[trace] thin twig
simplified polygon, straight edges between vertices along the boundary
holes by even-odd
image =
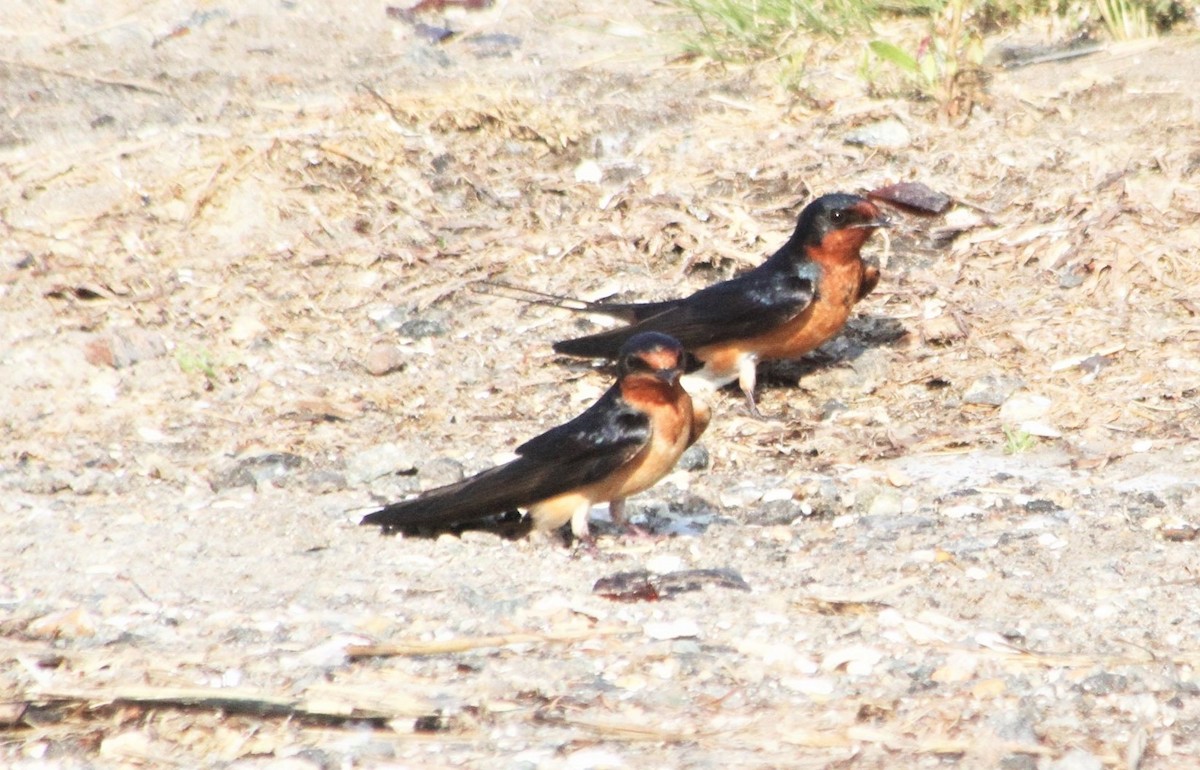
[[[51,75],[118,87],[149,93],[170,98],[176,98],[173,93],[145,81],[118,77],[112,77],[76,72],[34,63],[0,57],[0,64],[37,71]]]
[[[421,656],[460,652],[486,648],[503,647],[520,644],[535,644],[577,641],[601,637],[636,633],[630,628],[613,626],[569,631],[538,633],[520,633],[442,640],[426,642],[421,641],[368,645],[353,645],[346,648],[346,655],[352,659],[368,657],[410,656]]]

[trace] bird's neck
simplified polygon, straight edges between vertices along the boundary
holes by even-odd
[[[854,228],[833,231],[827,234],[820,243],[814,246],[806,246],[801,249],[807,259],[826,269],[861,262],[860,250],[872,231],[865,228]]]
[[[682,392],[682,388],[678,383],[670,384],[652,376],[627,375],[620,382],[621,397],[628,403],[636,408],[643,408],[656,407],[674,403],[678,401]]]

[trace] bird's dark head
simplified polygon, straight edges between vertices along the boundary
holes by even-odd
[[[873,202],[859,196],[841,193],[825,194],[811,202],[800,213],[797,225],[789,245],[800,249],[809,256],[815,256],[812,252],[819,252],[841,258],[858,258],[859,250],[875,229],[890,226],[890,222]]]
[[[618,373],[621,378],[633,377],[638,379],[651,378],[672,384],[678,381],[683,372],[685,362],[683,346],[672,336],[656,332],[641,332],[629,338],[621,348],[618,359]]]

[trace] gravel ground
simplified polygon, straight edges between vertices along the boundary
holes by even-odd
[[[1200,767],[1200,613],[1196,599],[1200,436],[1200,133],[1200,47],[1193,36],[1111,47],[1086,58],[990,72],[969,117],[947,120],[925,103],[872,96],[856,69],[862,40],[818,43],[801,94],[784,91],[768,72],[674,59],[674,32],[689,20],[667,7],[624,2],[603,10],[559,0],[406,17],[374,3],[193,5],[170,0],[145,6],[27,5],[4,21],[0,78],[0,388],[7,394],[0,459],[0,763],[14,767],[485,768],[965,767],[1055,770]],[[476,532],[433,539],[385,537],[356,525],[359,509],[448,482],[498,462],[518,443],[578,412],[607,386],[609,372],[553,355],[548,342],[591,326],[592,320],[471,291],[481,277],[587,298],[677,296],[756,263],[784,240],[804,199],[831,190],[864,191],[916,180],[955,199],[943,217],[896,213],[897,227],[869,247],[885,276],[843,335],[807,359],[763,371],[758,421],[735,390],[718,395],[713,426],[689,461],[630,507],[654,538],[619,536],[596,510],[597,549]],[[595,589],[598,581],[634,571],[625,602]]]

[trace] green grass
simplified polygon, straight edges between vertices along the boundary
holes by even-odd
[[[1033,449],[1037,443],[1037,438],[1028,432],[1015,428],[1004,426],[1003,431],[1005,437],[1004,450],[1005,454],[1019,454]]]
[[[930,16],[924,37],[907,47],[882,39],[871,40],[868,44],[869,57],[892,68],[901,77],[902,89],[937,103],[947,115],[954,114],[972,99],[970,89],[971,79],[963,76],[978,71],[983,57],[982,36],[973,23],[978,8],[974,0],[948,0],[938,11]],[[865,79],[875,83],[870,59],[861,68]]]
[[[1149,4],[1135,0],[1096,0],[1096,6],[1110,35],[1116,40],[1140,39],[1154,36],[1155,28],[1152,22]]]
[[[841,35],[857,29],[866,29],[879,12],[878,0],[827,0],[821,3],[810,0],[674,0],[677,6],[695,16],[699,29],[685,37],[685,50],[718,61],[755,61],[789,56],[801,49],[800,39],[805,33],[830,36]]]
[[[206,349],[178,349],[175,355],[177,363],[183,373],[202,373],[211,385],[218,385],[217,363],[211,354]]]
[[[927,19],[927,26],[911,39],[890,39],[882,34],[869,41],[858,73],[876,92],[909,94],[935,102],[950,118],[970,109],[974,91],[980,89],[984,34],[997,34],[1032,19],[1052,15],[1070,19],[1101,18],[1115,39],[1149,36],[1187,17],[1189,9],[1177,0],[668,0],[696,20],[690,31],[683,34],[684,51],[718,62],[769,62],[778,69],[778,80],[789,91],[804,89],[808,64],[816,40],[836,41],[856,33],[869,33],[880,20],[902,16]]]

